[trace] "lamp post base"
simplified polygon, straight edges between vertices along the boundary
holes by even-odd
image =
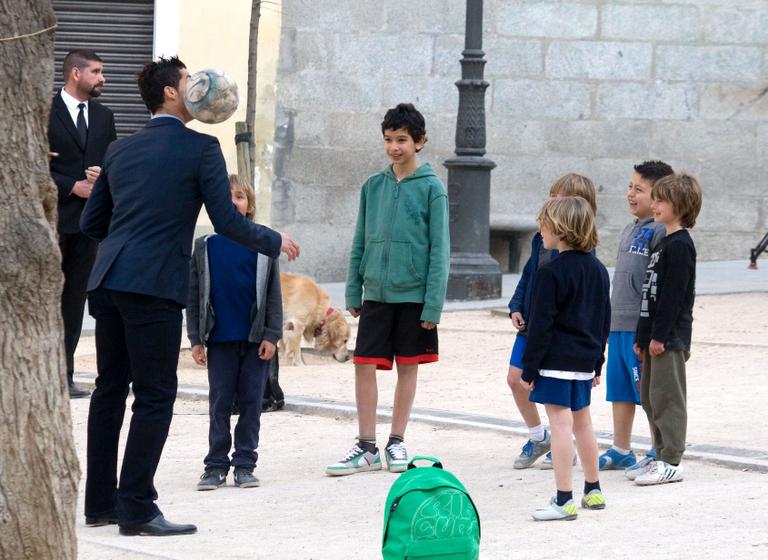
[[[501,297],[502,275],[498,263],[487,254],[471,253],[453,253],[451,257],[447,291],[447,299],[455,301],[460,300],[474,300],[497,299]]]

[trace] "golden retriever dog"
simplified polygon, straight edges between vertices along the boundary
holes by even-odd
[[[341,309],[333,309],[330,305],[331,299],[328,293],[309,277],[291,273],[281,272],[280,277],[284,318],[283,337],[279,342],[285,365],[299,365],[303,362],[301,356],[301,341],[302,337],[308,342],[314,342],[314,348],[321,351],[330,352],[337,361],[344,362],[350,358],[347,344],[350,334],[350,328]]]

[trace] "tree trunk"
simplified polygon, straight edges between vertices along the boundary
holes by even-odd
[[[49,0],[0,0],[0,172],[0,559],[76,559],[75,513],[79,467],[74,447],[68,398],[65,394],[64,355],[60,301],[62,277],[55,227],[57,195],[49,175],[46,132],[53,82],[53,28],[55,17]]]
[[[252,184],[254,179],[253,174],[255,167],[255,153],[254,126],[256,110],[257,94],[257,77],[258,43],[259,25],[261,13],[261,0],[252,0],[252,8],[249,39],[248,68],[248,75],[246,109],[246,122],[251,136],[249,144],[249,158],[251,175],[247,181]],[[255,189],[256,185],[252,185]]]

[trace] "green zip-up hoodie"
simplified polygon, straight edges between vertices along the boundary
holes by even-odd
[[[449,268],[450,248],[447,194],[445,188],[429,164],[423,164],[411,175],[398,182],[390,166],[367,179],[361,190],[358,218],[352,245],[346,288],[346,307],[361,308],[363,299],[391,303],[411,302],[424,303],[421,320],[439,323],[446,292]]]

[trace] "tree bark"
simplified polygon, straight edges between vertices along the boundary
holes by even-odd
[[[49,175],[46,132],[53,80],[53,29],[35,34],[56,24],[50,0],[0,0],[0,39],[29,35],[0,42],[0,224],[0,559],[76,559],[75,514],[79,466],[74,447],[68,398],[65,394],[64,358],[60,296],[63,282],[55,227],[57,195]]]
[[[252,0],[252,8],[249,39],[248,68],[247,98],[246,105],[246,122],[251,136],[249,144],[249,156],[251,176],[248,178],[248,182],[252,184],[254,179],[253,175],[255,168],[255,153],[254,126],[256,110],[257,94],[257,74],[259,25],[261,13],[261,0]],[[252,185],[255,189],[256,185]]]

